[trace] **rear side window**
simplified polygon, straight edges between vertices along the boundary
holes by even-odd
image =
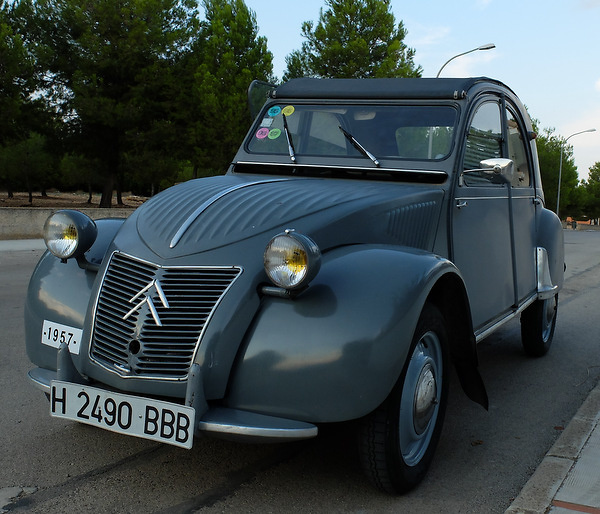
[[[508,151],[508,156],[514,163],[514,170],[511,182],[513,187],[528,187],[530,184],[530,172],[527,149],[526,148],[527,141],[516,118],[513,114],[510,109],[507,109]]]

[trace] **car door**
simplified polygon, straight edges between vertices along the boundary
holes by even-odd
[[[502,130],[501,103],[499,98],[489,98],[476,107],[467,131],[463,155],[463,161],[460,171],[468,171],[461,176],[457,187],[453,215],[452,246],[452,258],[464,277],[471,306],[473,324],[476,331],[495,319],[498,315],[508,311],[514,302],[514,284],[512,272],[511,233],[507,189],[504,184],[491,182],[492,177],[481,172],[470,171],[481,168],[480,161],[502,157]]]
[[[463,172],[459,179],[452,208],[451,257],[464,277],[471,306],[473,323],[476,334],[480,334],[500,319],[514,311],[523,300],[531,296],[535,289],[535,208],[532,183],[530,176],[531,158],[524,143],[522,123],[516,114],[516,109],[507,106],[503,98],[490,96],[481,100],[474,108],[464,144],[462,161],[459,171]],[[475,170],[481,169],[481,160],[511,158],[514,162],[514,172],[509,184],[499,176]]]
[[[511,183],[514,262],[516,301],[519,306],[537,293],[536,252],[536,221],[535,210],[542,205],[536,202],[535,187],[533,179],[533,164],[529,141],[529,135],[517,108],[507,101],[505,105],[506,141],[507,157],[513,161],[514,167]]]

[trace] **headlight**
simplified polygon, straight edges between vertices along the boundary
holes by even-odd
[[[264,264],[266,273],[272,282],[278,286],[287,289],[296,289],[306,285],[315,277],[320,268],[320,250],[314,241],[308,237],[287,229],[284,233],[278,234],[268,243],[264,255]]]
[[[47,220],[44,227],[44,238],[46,246],[51,253],[62,260],[65,260],[72,257],[80,257],[89,249],[95,240],[97,235],[97,227],[93,220],[86,215],[78,211],[66,210],[61,210],[51,215]]]

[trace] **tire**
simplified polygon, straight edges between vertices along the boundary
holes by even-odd
[[[426,304],[418,321],[407,361],[400,377],[387,399],[378,409],[362,420],[359,433],[360,456],[363,469],[375,486],[384,491],[392,494],[405,493],[420,483],[429,468],[441,433],[448,395],[448,371],[447,332],[442,314],[434,305]]]
[[[558,294],[550,299],[542,300],[537,300],[524,311],[521,316],[521,336],[523,348],[527,354],[532,357],[541,357],[547,353],[551,345],[555,329],[558,309]]]

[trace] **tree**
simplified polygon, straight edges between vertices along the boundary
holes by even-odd
[[[2,163],[0,167],[0,184],[7,189],[9,198],[13,196],[13,187],[27,187],[31,196],[32,186],[41,184],[48,173],[42,174],[37,172],[39,159],[44,153],[44,159],[48,158],[46,131],[52,120],[45,112],[43,101],[33,94],[38,90],[35,72],[35,59],[26,47],[22,35],[18,29],[17,17],[13,3],[0,1],[0,111],[2,118],[0,125],[0,151]],[[27,164],[28,157],[31,165]]]
[[[580,183],[569,192],[568,199],[568,203],[565,204],[561,198],[560,211],[563,213],[562,218],[569,216],[575,219],[580,219],[588,217],[590,199],[588,191],[584,184]]]
[[[27,136],[27,130],[23,128],[20,122],[23,115],[23,108],[27,103],[30,95],[34,88],[33,80],[33,58],[28,54],[20,36],[14,29],[12,21],[13,8],[4,1],[0,1],[0,113],[2,113],[2,122],[0,126],[0,146],[6,144],[10,141]]]
[[[33,193],[34,187],[40,187],[44,193],[52,178],[53,158],[46,148],[46,141],[43,135],[32,133],[28,137],[6,147],[0,151],[0,168],[6,184],[10,187],[27,190],[29,195],[29,203],[33,203]]]
[[[200,169],[204,175],[224,172],[234,156],[252,121],[247,108],[247,90],[253,79],[272,81],[272,53],[268,51],[266,38],[259,36],[255,13],[245,5],[244,0],[203,0],[206,20],[201,25],[200,35],[194,48],[194,58],[188,63],[192,84],[185,91],[180,114],[193,117],[193,122],[187,123],[187,137],[190,147],[190,157],[194,166],[194,177]]]
[[[40,66],[45,97],[69,127],[72,148],[89,159],[103,163],[103,186],[101,207],[111,207],[113,189],[122,182],[127,171],[124,156],[145,132],[153,129],[154,122],[170,117],[176,83],[172,76],[183,56],[189,52],[197,31],[197,4],[191,0],[101,0],[90,2],[83,0],[22,0],[17,6],[22,22],[22,34]]]
[[[560,205],[564,207],[560,209],[563,219],[567,214],[567,208],[572,200],[571,197],[579,182],[578,178],[577,169],[574,162],[572,147],[565,144],[564,138],[554,134],[554,128],[545,128],[542,134],[538,134],[536,141],[546,205],[550,209],[555,210],[557,202],[558,180],[562,147],[562,164],[560,198]]]
[[[81,155],[67,152],[61,158],[59,165],[60,172],[63,186],[68,189],[80,189],[88,192],[88,198],[87,203],[92,205],[93,192],[95,187],[102,185],[98,183],[98,178],[101,176],[98,171],[102,167],[98,161],[93,161]]]
[[[318,23],[315,27],[312,21],[305,21],[302,26],[302,35],[305,39],[300,50],[296,50],[286,57],[287,70],[283,80],[305,76],[328,78],[371,78],[394,77],[421,77],[422,70],[421,66],[416,67],[413,61],[415,51],[403,43],[407,33],[402,21],[396,26],[390,0],[326,0],[327,10],[321,9]]]
[[[594,219],[600,218],[600,162],[596,162],[589,170],[588,180],[583,185],[587,193],[586,214],[589,218]]]

